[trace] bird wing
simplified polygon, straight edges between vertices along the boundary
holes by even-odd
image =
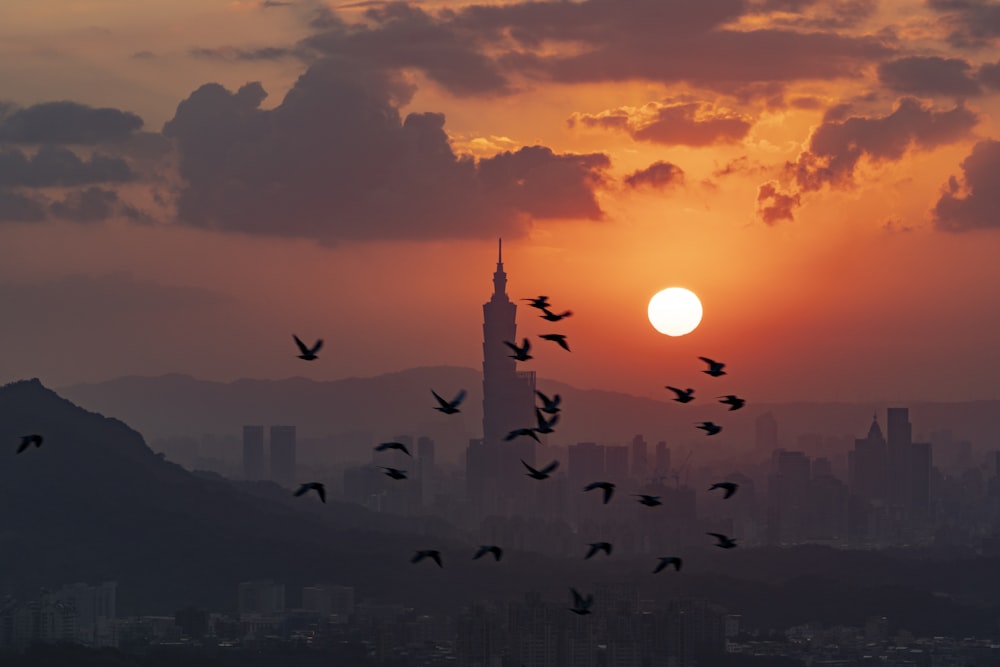
[[[546,405],[547,406],[552,404],[552,402],[543,392],[539,391],[536,390],[536,393]]]
[[[434,552],[430,554],[430,556],[438,565],[438,566],[443,568],[442,559],[441,561],[440,553],[436,552]]]
[[[554,471],[558,467],[559,463],[556,459],[540,471],[543,474],[548,474]]]
[[[614,485],[608,484],[603,487],[604,495],[603,499],[604,505],[608,503],[612,496],[614,491]]]
[[[293,334],[293,337],[298,347],[302,354],[309,354],[310,350],[303,342],[303,341]]]
[[[322,502],[325,503],[326,497],[325,488],[322,484],[314,487],[316,490]]]
[[[16,453],[19,454],[29,447],[33,440],[28,436],[23,437],[20,445]]]
[[[599,547],[596,543],[589,545],[590,547],[584,559],[588,559],[595,555]]]
[[[668,560],[664,558],[661,558],[658,563],[653,572],[654,574],[662,571],[668,564]]]
[[[503,550],[498,546],[493,545],[490,549],[494,555],[497,562],[501,561]]]
[[[584,599],[581,595],[575,588],[571,588],[571,592],[574,600],[574,606],[578,608],[582,607],[584,604]]]
[[[520,353],[520,348],[514,343],[509,341],[503,341],[503,343],[516,353]]]
[[[423,559],[427,554],[423,552],[419,551],[415,553],[415,554],[411,559],[410,563],[416,563]]]
[[[721,542],[728,540],[727,536],[721,534],[715,533],[710,533],[712,532],[706,534],[715,537]]]
[[[476,553],[473,557],[474,560],[480,558],[491,550],[488,546],[480,546]]]
[[[466,389],[461,389],[450,404],[452,407],[456,407],[465,399],[466,395]]]
[[[700,361],[701,360],[713,368],[718,367],[718,362],[706,357],[699,357]]]
[[[309,491],[309,487],[306,483],[300,486],[300,488],[292,494],[296,497],[300,496],[304,494]]]
[[[539,474],[539,471],[534,468],[522,460],[521,461],[527,470],[534,474]]]
[[[314,345],[309,351],[310,353],[314,354],[320,350],[322,348],[323,344],[323,339],[318,339]]]
[[[434,397],[439,402],[440,406],[445,408],[449,407],[449,403],[439,395],[433,390],[431,390]]]

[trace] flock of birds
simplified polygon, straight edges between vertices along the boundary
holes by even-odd
[[[535,408],[537,425],[511,430],[505,438],[506,442],[524,436],[540,442],[538,435],[553,433],[560,416],[561,397],[557,393],[551,398],[539,390],[535,392],[543,404]],[[434,409],[446,415],[458,414],[467,394],[465,389],[460,390],[451,400],[447,400],[432,389],[432,394],[437,403]],[[542,311],[541,318],[551,322],[557,322],[573,314],[568,310],[558,314],[552,311],[547,295],[526,299],[531,307]],[[297,335],[292,335],[300,353],[297,358],[307,361],[315,361],[324,341],[320,338],[311,346],[306,345]],[[568,609],[578,615],[590,614],[594,595],[584,596],[571,587],[573,606]],[[539,470],[521,459],[529,478],[540,481],[548,479],[560,464],[556,459]],[[522,362],[532,359],[530,339],[524,338],[521,345],[508,341],[503,341],[514,353],[510,357]],[[298,498],[314,490],[321,502],[326,503],[326,486],[320,482],[305,482],[292,494]],[[603,504],[608,504],[614,494],[616,484],[608,481],[596,481],[586,485],[582,491],[587,492],[599,489],[603,492]],[[417,550],[410,560],[415,564],[427,559],[444,568],[440,550]],[[679,572],[683,564],[682,558],[675,556],[662,556],[651,573],[656,574],[671,566]],[[475,561],[489,554],[498,562],[502,559],[503,549],[497,545],[481,545],[472,557]],[[611,543],[602,541],[588,544],[588,550],[583,559],[590,559],[600,552],[610,556],[614,547]],[[21,454],[32,446],[40,448],[45,438],[38,434],[23,435],[16,453]],[[698,357],[709,366],[703,372],[713,377],[726,376],[725,364],[706,357]],[[674,401],[685,404],[694,400],[694,388],[683,389],[667,385],[665,388],[675,393]],[[738,489],[738,483],[724,481],[712,484],[708,491],[723,490],[723,499],[729,499]],[[373,448],[378,452],[395,450],[412,457],[404,442],[381,442]],[[745,400],[735,395],[718,396],[720,403],[728,405],[730,411],[741,409],[745,404]],[[641,505],[652,508],[663,504],[658,495],[633,494]],[[709,532],[717,541],[715,546],[726,549],[736,548],[736,540],[723,534]],[[567,351],[571,351],[563,333],[539,334],[542,339],[554,342]],[[389,478],[399,481],[408,479],[406,471],[395,467],[379,466]],[[711,421],[702,421],[696,425],[710,436],[720,433],[723,427]]]

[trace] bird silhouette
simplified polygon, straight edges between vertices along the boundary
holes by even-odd
[[[533,358],[529,353],[530,347],[531,347],[529,338],[524,338],[521,347],[518,347],[515,343],[507,341],[502,342],[516,353],[513,355],[507,355],[511,358],[513,358],[517,361],[526,361]]]
[[[592,594],[588,594],[585,599],[575,588],[570,588],[573,598],[573,607],[569,608],[570,611],[579,615],[586,615],[591,613],[590,608],[592,605],[594,600]]]
[[[550,305],[548,301],[548,296],[542,295],[535,298],[523,298],[520,300],[529,301],[529,307],[540,309],[546,309]]]
[[[409,479],[407,478],[406,471],[391,467],[386,467],[380,466],[385,472],[383,473],[387,476],[395,480]]]
[[[305,345],[302,340],[293,334],[293,337],[301,353],[298,358],[309,361],[314,360],[318,358],[316,354],[323,345],[323,339],[318,339],[312,348]]]
[[[590,548],[584,559],[589,559],[595,555],[599,551],[604,551],[609,557],[612,550],[612,544],[605,542],[596,542],[594,543],[589,543]]]
[[[723,369],[726,364],[718,362],[706,357],[700,357],[698,358],[710,366],[709,368],[703,372],[713,377],[717,377],[727,374]]]
[[[659,557],[659,563],[653,571],[654,574],[660,572],[668,566],[673,565],[676,571],[680,570],[682,566],[682,559],[678,557],[668,556],[668,557]]]
[[[705,434],[709,436],[718,434],[723,428],[711,421],[705,421],[696,426],[696,427],[707,432]]]
[[[410,562],[415,564],[426,558],[429,558],[436,562],[438,566],[443,568],[440,551],[436,550],[418,550],[412,558]]]
[[[549,414],[557,414],[560,410],[559,405],[561,401],[561,397],[559,394],[555,394],[551,399],[540,391],[536,390],[536,394],[543,402],[542,412]]]
[[[599,481],[588,484],[583,490],[587,492],[598,488],[603,490],[603,504],[607,504],[612,497],[616,484],[609,482]]]
[[[735,395],[727,395],[725,396],[720,396],[720,403],[730,405],[729,411],[737,410],[743,407],[747,401]]]
[[[555,342],[561,347],[567,351],[571,351],[564,334],[541,334],[539,338]]]
[[[453,400],[449,402],[444,399],[434,391],[432,389],[432,393],[440,406],[433,408],[444,413],[445,414],[454,414],[460,412],[458,407],[466,397],[466,390],[462,389],[458,393]]]
[[[42,436],[37,434],[31,434],[29,435],[25,435],[21,437],[21,442],[16,452],[18,455],[33,445],[37,448],[41,446],[44,440]]]
[[[693,388],[681,389],[667,385],[666,388],[674,392],[677,395],[672,400],[682,403],[687,403],[694,400],[693,394],[694,390]]]
[[[718,482],[720,483],[715,483],[708,489],[709,491],[717,489],[724,489],[724,499],[728,499],[735,493],[739,486],[737,483],[729,482]]]
[[[556,459],[553,461],[544,468],[538,470],[529,465],[522,459],[522,463],[528,471],[527,476],[537,480],[542,480],[547,479],[552,472],[558,467],[559,463]]]
[[[374,447],[375,452],[376,451],[397,450],[402,452],[407,455],[412,457],[404,443],[393,441],[395,442],[384,442],[379,444]]]
[[[325,493],[325,487],[324,483],[314,482],[300,484],[299,489],[292,494],[296,497],[302,496],[311,490],[315,490],[322,502],[325,503],[326,494]]]
[[[504,441],[511,441],[518,437],[525,436],[531,437],[531,438],[540,443],[540,441],[536,433],[536,429],[532,428],[519,428],[511,431],[505,436]]]
[[[638,502],[646,506],[653,507],[657,506],[662,504],[658,496],[643,494],[634,494],[632,495],[640,498]]]
[[[557,413],[549,419],[546,419],[542,411],[536,408],[536,418],[538,426],[534,429],[537,433],[544,434],[549,434],[554,432],[553,426],[559,421],[560,415]]]
[[[500,561],[504,552],[499,546],[493,545],[481,545],[473,557],[474,560],[480,558],[488,553],[492,553],[496,561]]]
[[[735,539],[730,538],[727,536],[722,534],[709,532],[705,534],[715,537],[719,542],[714,546],[727,549],[735,548],[737,545]]]
[[[553,322],[557,322],[563,319],[572,315],[572,311],[567,310],[561,314],[557,314],[552,312],[546,307],[541,309],[544,314],[540,316],[543,319]]]

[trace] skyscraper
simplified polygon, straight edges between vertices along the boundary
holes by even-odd
[[[288,487],[294,483],[296,475],[296,426],[289,426],[275,425],[270,427],[270,457],[271,479]]]
[[[900,506],[909,506],[911,468],[910,459],[912,440],[912,432],[908,414],[908,408],[887,408],[887,436],[889,500],[890,504]]]
[[[516,321],[516,305],[509,298],[506,292],[507,276],[502,265],[502,240],[498,248],[498,260],[493,277],[493,295],[483,306],[483,452],[489,460],[485,462],[488,475],[485,486],[483,503],[505,513],[514,511],[519,502],[525,510],[530,506],[529,493],[520,459],[533,465],[535,461],[534,441],[524,436],[507,442],[504,437],[512,430],[535,425],[535,373],[531,371],[520,372],[504,341],[517,342]]]
[[[265,479],[264,458],[264,428],[260,425],[243,425],[243,462],[244,480],[258,480]]]

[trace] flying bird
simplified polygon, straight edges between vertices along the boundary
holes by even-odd
[[[735,395],[718,396],[721,400],[719,402],[730,406],[729,411],[738,410],[744,406],[746,402],[745,400]]]
[[[682,568],[682,558],[670,556],[668,557],[659,557],[659,562],[653,572],[654,574],[660,572],[672,564],[677,572]]]
[[[563,334],[541,334],[539,338],[555,342],[561,347],[567,351],[571,351],[566,340],[566,336]]]
[[[715,483],[707,490],[724,489],[724,499],[728,499],[735,493],[739,486],[737,483],[729,482],[722,482],[718,483]]]
[[[318,358],[316,354],[323,345],[323,339],[318,339],[312,348],[305,345],[302,340],[293,334],[293,337],[301,353],[298,358],[308,361],[314,360]]]
[[[387,467],[379,466],[384,470],[384,474],[393,479],[398,480],[407,479],[406,471],[391,467]]]
[[[601,481],[588,484],[583,490],[587,492],[598,488],[603,490],[603,504],[607,504],[612,496],[616,486],[614,483]]]
[[[559,394],[555,394],[551,399],[540,391],[536,390],[536,394],[543,402],[542,412],[549,414],[556,414],[560,410],[559,405],[561,401],[561,397]]]
[[[590,608],[592,605],[594,600],[592,594],[588,594],[585,599],[576,589],[571,588],[571,592],[573,597],[573,606],[569,610],[579,615],[586,615],[591,613]]]
[[[435,392],[432,389],[432,393],[440,406],[433,408],[444,413],[445,414],[454,414],[460,412],[458,407],[466,397],[466,390],[461,389],[452,401],[447,401]]]
[[[540,480],[547,479],[552,472],[559,466],[559,461],[555,460],[542,469],[538,470],[529,465],[522,458],[521,462],[529,472],[525,474],[533,479]]]
[[[662,504],[658,496],[642,494],[634,494],[632,495],[640,498],[638,502],[646,506],[653,507],[657,506]]]
[[[530,302],[529,307],[540,309],[544,310],[550,305],[548,301],[548,296],[542,295],[535,298],[523,298],[522,300]]]
[[[612,550],[612,545],[607,542],[597,542],[595,543],[589,543],[590,549],[584,559],[589,559],[599,551],[604,551],[609,557]]]
[[[410,562],[414,564],[417,563],[426,558],[430,558],[436,562],[438,566],[443,568],[440,551],[436,550],[418,550],[412,558]]]
[[[735,539],[730,538],[727,536],[722,534],[709,532],[705,534],[715,537],[719,542],[714,546],[727,549],[735,548],[737,545]]]
[[[304,483],[292,494],[296,497],[302,496],[312,489],[316,491],[321,501],[325,503],[326,494],[325,493],[325,487],[324,483],[314,482]]]
[[[723,369],[726,364],[718,362],[706,357],[700,357],[698,358],[710,366],[709,368],[703,372],[713,377],[717,377],[727,374]]]
[[[21,437],[21,442],[16,452],[18,455],[33,445],[37,448],[41,446],[43,442],[43,436],[36,434],[31,434],[29,435],[25,435]]]
[[[557,322],[563,319],[572,315],[572,311],[568,310],[561,314],[556,314],[552,312],[547,308],[541,308],[544,314],[540,316],[543,319],[553,322]]]
[[[501,560],[503,551],[499,546],[493,545],[481,545],[473,558],[474,560],[480,558],[488,553],[492,554],[497,562]]]
[[[554,433],[553,427],[559,420],[560,416],[557,412],[551,419],[545,419],[542,411],[536,408],[536,418],[538,426],[534,429],[537,433],[544,434]]]
[[[711,421],[704,421],[695,427],[706,431],[707,436],[715,435],[722,431],[722,427],[718,425]]]
[[[536,433],[536,429],[532,428],[519,428],[511,431],[505,436],[504,441],[511,441],[518,437],[525,436],[533,438],[537,442],[541,443]]]
[[[412,456],[404,444],[400,442],[384,442],[374,447],[374,451],[398,450],[409,456]]]
[[[526,361],[534,358],[529,354],[530,346],[530,340],[524,337],[522,347],[518,347],[515,343],[507,341],[502,342],[516,353],[513,355],[507,355],[511,358],[513,358],[517,361]]]
[[[674,392],[677,395],[672,400],[682,403],[687,403],[694,400],[693,394],[694,390],[693,388],[681,389],[671,386],[664,387]]]

